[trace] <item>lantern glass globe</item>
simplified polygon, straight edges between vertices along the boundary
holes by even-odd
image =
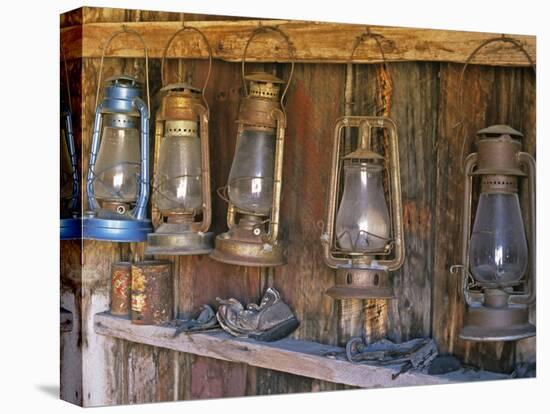
[[[335,224],[336,238],[338,246],[342,251],[352,253],[383,252],[388,242],[390,234],[390,219],[382,182],[382,167],[371,163],[363,162],[359,163],[350,163],[344,166],[344,187],[342,199],[338,211]]]
[[[96,198],[106,201],[121,202],[135,202],[137,197],[137,187],[140,170],[140,154],[139,131],[133,128],[116,128],[107,126],[103,128],[101,142],[95,167],[95,176],[96,176],[94,188]]]

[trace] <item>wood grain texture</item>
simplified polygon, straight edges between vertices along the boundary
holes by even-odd
[[[82,340],[82,328],[81,324],[82,314],[81,295],[82,273],[82,249],[80,240],[61,240],[60,245],[60,305],[71,313],[72,319],[72,329],[67,332],[60,332],[60,398],[73,404],[82,405]]]
[[[365,32],[365,25],[279,20],[223,20],[221,21],[186,21],[189,26],[200,28],[205,34],[212,47],[215,58],[228,61],[240,61],[249,34],[261,24],[267,26],[272,25],[277,26],[288,34],[295,48],[295,58],[298,62],[311,63],[346,63],[350,55],[352,40]],[[392,61],[432,61],[464,62],[471,51],[483,41],[499,35],[489,33],[467,32],[376,26],[370,26],[372,31],[384,36],[383,44],[387,60]],[[102,52],[101,46],[110,33],[122,29],[122,24],[107,22],[93,23],[84,18],[83,30],[85,39],[82,49],[69,47],[70,56],[100,57]],[[161,57],[166,43],[171,35],[181,27],[181,23],[157,21],[154,25],[135,21],[127,21],[126,27],[136,30],[144,36],[151,57]],[[524,59],[517,54],[509,54],[509,47],[496,46],[488,47],[480,52],[476,62],[480,64],[507,66],[526,66]],[[251,52],[250,59],[258,61],[273,61],[273,55],[281,62],[289,61],[286,51],[275,42],[271,36],[264,36],[255,52]],[[110,53],[118,57],[140,57],[140,52],[119,41],[114,43]],[[356,62],[361,63],[382,61],[374,43],[366,49],[364,54],[356,54]],[[535,36],[513,35],[523,43],[535,61]],[[181,47],[174,56],[186,56],[200,58],[206,58],[206,51],[185,49]],[[71,31],[81,31],[75,26],[62,29],[62,35],[67,37],[69,44],[74,36]],[[88,9],[90,14],[102,14],[104,9]]]
[[[437,134],[437,117],[439,86],[438,66],[433,64],[420,62],[415,64],[403,63],[389,64],[393,82],[390,117],[397,123],[400,158],[401,182],[405,244],[405,261],[401,269],[394,273],[394,286],[397,299],[389,302],[387,320],[388,337],[394,341],[400,342],[417,337],[430,337],[431,325],[430,321],[434,251],[434,234],[436,230],[433,223],[435,192],[435,166],[433,159]]]
[[[336,313],[337,303],[323,293],[333,285],[335,272],[324,264],[320,240],[321,230],[317,224],[325,219],[325,208],[330,170],[324,166],[329,164],[332,150],[333,122],[341,113],[344,82],[344,67],[340,65],[312,65],[298,64],[295,69],[295,75],[288,93],[286,109],[288,120],[285,143],[281,213],[281,236],[286,244],[287,264],[274,270],[272,285],[279,290],[296,314],[301,323],[294,337],[335,344],[337,329]]]
[[[221,330],[217,330],[206,333],[181,334],[174,339],[175,328],[160,326],[134,325],[128,319],[103,313],[95,315],[95,332],[101,335],[107,335],[129,340],[134,342],[196,354],[226,361],[235,361],[319,379],[366,388],[373,388],[393,386],[441,384],[456,382],[456,374],[449,377],[445,375],[432,376],[415,372],[407,372],[392,380],[392,375],[398,372],[399,368],[395,366],[379,366],[350,363],[344,360],[324,357],[325,352],[342,352],[341,348],[309,341],[286,339],[268,343],[247,339],[235,338]],[[210,380],[216,382],[225,380],[234,384],[225,386],[228,392],[237,391],[238,384],[231,380],[235,372],[225,372],[229,377],[210,377],[208,367],[204,370],[196,369],[195,373],[203,375],[201,383],[195,385],[199,391],[198,397],[214,396],[218,395],[217,387],[206,387]],[[508,378],[503,375],[469,371],[463,371],[458,375],[462,380],[489,379],[503,379]],[[145,375],[152,375],[149,370]]]
[[[65,12],[60,15],[60,28],[74,27],[75,26],[82,25],[83,21],[83,7]]]

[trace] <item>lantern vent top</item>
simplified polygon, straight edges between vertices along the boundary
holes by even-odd
[[[478,131],[477,134],[480,139],[491,138],[497,138],[503,136],[508,136],[512,139],[520,140],[524,135],[520,132],[507,125],[497,124],[498,125],[493,125],[485,128]]]
[[[187,83],[173,83],[165,86],[161,88],[161,92],[168,93],[173,92],[182,93],[199,94],[201,93],[201,89],[193,86]]]
[[[112,86],[128,88],[141,88],[141,82],[135,78],[131,76],[125,75],[117,75],[108,78],[105,80],[105,84],[107,87]]]
[[[366,148],[360,148],[344,156],[343,158],[349,160],[353,159],[366,160],[384,160],[385,158],[381,155],[373,151]]]
[[[264,72],[254,72],[245,76],[245,80],[250,82],[250,96],[272,100],[278,100],[280,89],[280,85],[285,83],[285,81],[271,74]]]

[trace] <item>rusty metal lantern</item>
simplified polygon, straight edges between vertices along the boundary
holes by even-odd
[[[336,270],[336,284],[325,293],[335,299],[375,299],[392,298],[394,294],[389,272],[400,268],[404,260],[404,245],[398,141],[396,124],[387,116],[348,116],[350,98],[347,94],[353,91],[352,78],[352,67],[353,57],[359,45],[367,39],[374,39],[385,63],[383,50],[377,35],[368,31],[356,38],[348,63],[346,102],[346,115],[336,120],[333,148],[325,230],[321,237],[325,263]],[[385,150],[384,156],[374,151],[374,140],[375,136],[381,136],[381,143]],[[353,128],[357,133],[357,142],[354,149],[351,138]]]
[[[521,133],[506,125],[493,125],[478,132],[478,152],[470,154],[465,160],[462,247],[462,265],[453,266],[452,271],[462,269],[462,294],[468,307],[463,328],[459,335],[462,339],[476,341],[511,341],[533,336],[536,332],[535,326],[529,323],[529,306],[535,303],[536,288],[535,275],[535,225],[535,160],[527,153],[521,151]],[[529,197],[529,216],[531,231],[527,240],[518,193],[519,181],[523,179],[528,179]],[[479,198],[474,220],[472,225],[472,201],[474,197],[474,180],[479,181]]]
[[[536,303],[536,270],[535,161],[531,155],[522,151],[522,133],[507,125],[494,125],[478,131],[478,151],[469,155],[464,161],[464,191],[462,229],[462,251],[461,264],[450,267],[451,273],[461,273],[461,293],[467,307],[463,328],[459,334],[460,339],[475,341],[512,341],[534,336],[537,328],[529,322],[529,306]],[[465,119],[463,100],[463,88],[466,69],[477,53],[486,46],[493,43],[509,43],[524,55],[536,76],[536,69],[533,61],[521,43],[515,39],[503,35],[483,41],[467,58],[461,72],[458,91],[461,120],[457,125],[464,125]],[[528,196],[528,206],[522,206],[518,194],[522,180],[527,180]],[[526,231],[521,208],[528,209],[530,231]],[[472,204],[477,198],[478,202],[474,220],[472,223]],[[467,135],[464,134],[460,158],[462,161]]]
[[[336,269],[336,284],[325,293],[336,299],[348,299],[393,298],[393,287],[388,273],[401,267],[404,259],[404,251],[399,156],[396,126],[391,119],[384,117],[347,116],[336,120],[326,223],[326,228],[322,238],[324,258],[327,265]],[[373,131],[377,129],[387,129],[389,154],[385,157],[371,150]],[[343,130],[351,127],[358,128],[359,132],[358,147],[351,152],[344,155]],[[384,175],[387,177],[388,204],[385,196]],[[339,196],[342,181],[343,190]]]
[[[199,89],[184,83],[168,84],[161,89],[164,95],[156,117],[153,205],[155,232],[148,235],[145,254],[165,254],[174,255],[207,254],[213,249],[214,233],[208,232],[211,222],[211,209],[208,127],[209,119],[209,109],[204,95],[210,75],[212,60],[210,47],[203,33],[196,28],[185,26],[172,36],[165,47],[161,67],[162,82],[164,86],[164,64],[167,52],[172,42],[180,33],[190,30],[197,32],[205,43],[209,54],[209,67],[203,87]]]
[[[277,27],[262,26],[254,31],[246,44],[242,61],[242,73],[245,95],[240,102],[236,148],[227,186],[218,191],[220,197],[228,202],[227,223],[229,231],[217,236],[214,251],[210,254],[213,259],[230,264],[250,266],[268,267],[279,266],[285,263],[283,248],[279,240],[279,223],[286,116],[283,102],[292,78],[294,67],[292,47],[288,37]],[[270,31],[281,35],[287,44],[291,62],[289,78],[281,94],[285,81],[265,72],[245,73],[246,53],[251,42],[257,35]]]

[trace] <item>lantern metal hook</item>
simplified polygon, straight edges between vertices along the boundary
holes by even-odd
[[[387,40],[384,36],[378,33],[372,32],[370,27],[366,25],[365,31],[356,37],[355,41],[353,45],[351,53],[347,61],[348,65],[353,65],[353,59],[356,52],[360,45],[370,39],[374,40],[379,51],[382,59],[382,64],[384,68],[384,71],[388,74],[389,78],[390,90],[393,83],[393,78],[388,66],[387,61],[382,45],[381,39]],[[345,83],[349,84],[349,90],[353,92],[353,76],[350,76],[350,79]],[[388,116],[389,110],[389,102],[384,108],[384,115]],[[352,105],[352,102],[345,102],[346,105]],[[348,72],[348,77],[350,74]]]
[[[245,46],[242,59],[241,72],[245,95],[248,95],[248,90],[245,78],[245,69],[246,57],[249,46],[254,38],[259,35],[270,32],[270,31],[279,34],[283,38],[287,45],[288,53],[291,65],[291,70],[280,100],[282,110],[286,118],[286,114],[283,102],[291,82],[293,76],[295,63],[294,58],[294,48],[290,40],[288,35],[276,26],[265,26],[259,20],[259,26],[251,34]]]
[[[512,44],[517,49],[525,56],[536,77],[536,65],[522,43],[518,40],[503,33],[501,36],[487,39],[479,44],[471,53],[467,58],[461,70],[459,81],[458,94],[458,101],[460,118],[452,128],[456,128],[457,134],[456,136],[458,140],[461,128],[463,132],[460,156],[460,168],[461,174],[464,170],[463,168],[464,162],[464,155],[467,139],[464,127],[465,116],[463,100],[464,98],[464,91],[463,87],[466,70],[477,53],[482,49],[490,44],[499,42]]]
[[[129,30],[125,24],[122,25],[122,30],[112,33],[112,34],[101,48],[102,52],[98,77],[97,87],[96,92],[95,107],[97,107],[99,101],[99,97],[101,88],[101,81],[103,69],[103,65],[106,53],[110,44],[113,39],[117,37],[121,34],[130,34],[138,38],[142,45],[144,53],[145,61],[145,77],[147,100],[147,107],[151,109],[150,102],[149,73],[148,58],[148,51],[147,46],[143,38],[137,31],[130,29]]]
[[[182,23],[182,28],[175,32],[170,38],[166,44],[162,57],[161,62],[161,82],[164,87],[166,84],[166,79],[164,73],[165,60],[167,56],[167,53],[172,43],[177,36],[186,31],[192,31],[197,33],[201,37],[207,48],[208,54],[209,64],[207,74],[204,83],[203,87],[201,89],[201,94],[203,102],[207,110],[208,115],[209,113],[209,107],[205,97],[205,91],[208,85],[211,73],[212,63],[212,52],[211,47],[206,37],[202,31],[197,28],[190,26],[186,26],[184,20]]]

